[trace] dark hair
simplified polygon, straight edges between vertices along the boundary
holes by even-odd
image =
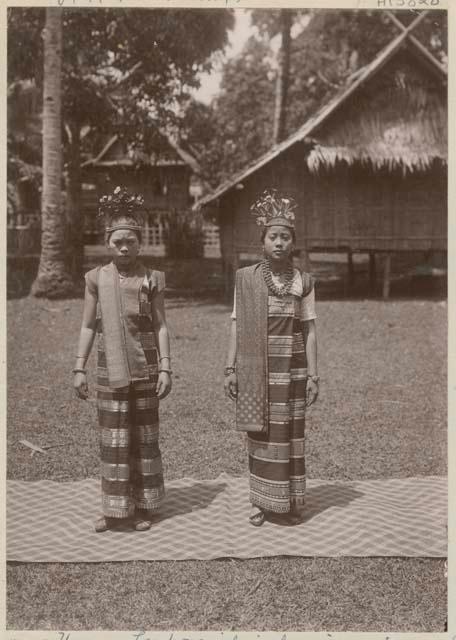
[[[270,227],[265,226],[262,230],[260,239],[263,244],[267,232],[269,228]],[[293,243],[296,244],[296,236],[295,229],[290,227],[286,227],[290,232],[292,237]]]

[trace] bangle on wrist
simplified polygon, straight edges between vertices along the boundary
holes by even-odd
[[[169,360],[171,359],[170,356],[163,356],[159,358],[159,362],[160,362],[165,359]]]
[[[308,375],[307,378],[318,384],[320,380],[320,376],[316,375]]]
[[[232,375],[230,374],[236,373],[236,369],[235,366],[225,366],[224,371],[224,375],[227,376]]]
[[[160,369],[159,368],[158,373],[167,373],[171,376],[173,372],[172,371],[171,369]]]
[[[86,374],[86,369],[82,368],[77,368],[77,367],[72,370],[73,374],[79,373]]]

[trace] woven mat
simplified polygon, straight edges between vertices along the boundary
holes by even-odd
[[[235,478],[222,474],[217,479],[201,481],[186,478],[168,482],[166,499],[160,520],[147,532],[136,532],[126,529],[97,533],[93,532],[93,522],[99,514],[100,484],[95,478],[70,483],[11,481],[7,482],[7,559],[11,561],[34,562],[103,562],[107,561],[212,559],[224,557],[246,558],[283,555],[304,556],[378,556],[445,557],[447,552],[446,518],[447,496],[447,479],[442,477],[425,477],[344,482],[308,480],[306,521],[298,526],[286,526],[268,522],[258,529],[248,523],[248,478]]]

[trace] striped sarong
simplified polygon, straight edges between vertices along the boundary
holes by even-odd
[[[300,299],[292,295],[281,298],[268,295],[268,383],[269,419],[267,431],[259,433],[248,433],[249,468],[250,472],[250,502],[268,512],[285,513],[304,505],[305,493],[305,469],[304,444],[307,362],[304,344],[306,323],[301,322],[298,315]]]
[[[124,518],[132,515],[134,511],[153,512],[158,511],[164,495],[164,487],[162,463],[159,445],[159,402],[155,389],[157,380],[134,382],[122,389],[98,389],[97,400],[101,455],[102,501],[103,516],[117,518]]]

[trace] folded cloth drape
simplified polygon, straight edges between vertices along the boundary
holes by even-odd
[[[236,309],[237,337],[236,364],[238,391],[236,402],[236,430],[256,432],[266,430],[268,422],[268,392],[267,344],[268,302],[268,291],[261,269],[261,263],[237,270],[236,276]]]
[[[119,278],[116,266],[112,262],[99,270],[98,279],[98,293],[101,312],[101,318],[104,344],[109,382],[111,388],[120,388],[128,386],[130,382],[130,377],[124,332],[121,319],[122,312],[121,307]]]

